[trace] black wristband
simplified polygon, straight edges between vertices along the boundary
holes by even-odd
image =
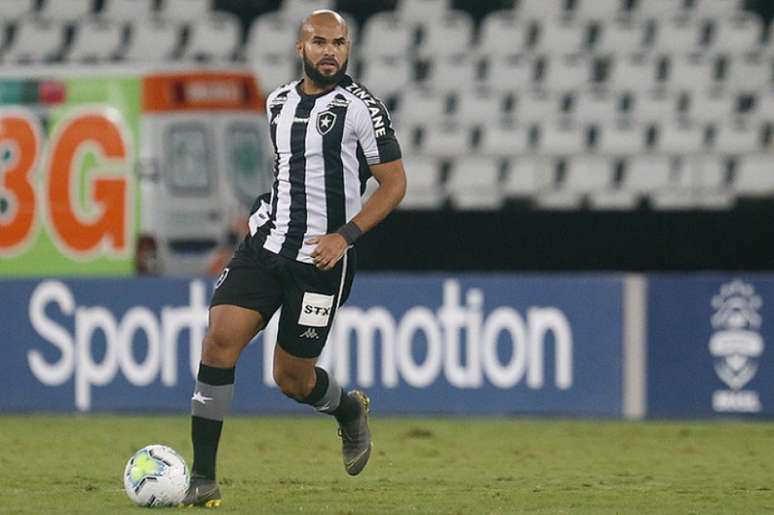
[[[363,234],[362,230],[352,221],[340,227],[336,232],[343,236],[348,245],[354,244],[357,239]]]

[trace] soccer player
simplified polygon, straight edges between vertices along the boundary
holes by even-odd
[[[274,180],[271,194],[259,198],[249,219],[250,231],[219,278],[211,302],[209,327],[203,343],[200,365],[192,401],[192,436],[194,456],[190,486],[182,505],[217,507],[222,500],[216,479],[216,455],[224,418],[232,400],[236,363],[242,350],[281,306],[277,344],[274,353],[273,377],[283,394],[337,419],[345,469],[350,476],[361,473],[371,453],[371,438],[368,423],[369,399],[360,391],[345,392],[325,370],[316,366],[337,309],[348,296],[354,273],[352,246],[361,234],[375,226],[397,206],[405,192],[406,180],[401,158],[401,151],[384,104],[346,74],[351,45],[348,28],[340,14],[323,9],[310,14],[300,25],[296,50],[303,63],[303,77],[272,92],[266,100],[271,138],[275,151]],[[373,175],[380,185],[364,206],[360,200],[367,178]]]

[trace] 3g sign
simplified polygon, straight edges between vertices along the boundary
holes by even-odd
[[[88,257],[96,253],[124,255],[128,252],[130,220],[130,153],[121,118],[111,109],[81,110],[71,113],[59,122],[49,139],[47,149],[43,149],[40,120],[26,109],[0,110],[0,197],[6,203],[0,211],[0,255],[10,256],[23,252],[36,237],[38,221],[44,220],[50,234],[60,251],[77,258]],[[88,155],[94,156],[101,167],[83,175],[84,161]],[[37,181],[35,170],[40,167],[40,177]]]

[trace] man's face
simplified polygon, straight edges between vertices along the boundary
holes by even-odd
[[[302,38],[298,45],[298,51],[303,60],[304,73],[318,86],[325,87],[338,83],[346,72],[349,52],[349,41],[346,29],[343,25],[330,23],[315,23],[308,25],[308,29],[303,31]]]

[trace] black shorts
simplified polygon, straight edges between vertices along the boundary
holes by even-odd
[[[279,323],[278,342],[281,348],[295,357],[310,358],[319,356],[325,344],[337,309],[349,295],[355,271],[355,249],[350,249],[331,271],[321,271],[313,265],[289,259],[261,248],[255,250],[246,240],[237,250],[218,280],[209,307],[226,304],[239,306],[259,312],[267,324],[278,308],[282,307]]]

